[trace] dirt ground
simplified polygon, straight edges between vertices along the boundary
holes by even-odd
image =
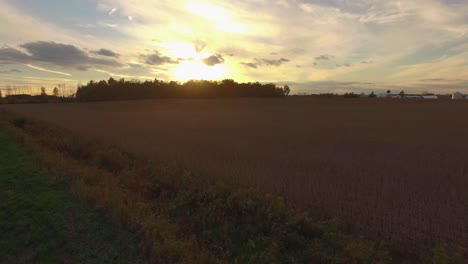
[[[442,241],[467,248],[468,242],[468,139],[468,100],[458,102],[445,100],[433,101],[409,100],[280,98],[272,99],[173,99],[138,101],[62,104],[10,105],[0,106],[21,114],[50,122],[69,129],[78,135],[116,144],[132,152],[169,163],[175,163],[206,176],[220,178],[236,183],[284,195],[291,204],[316,207],[353,222],[357,227],[388,237],[428,244],[434,241]]]

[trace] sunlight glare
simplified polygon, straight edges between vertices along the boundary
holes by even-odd
[[[221,8],[207,3],[198,4],[194,3],[189,3],[188,5],[188,9],[193,13],[199,16],[218,22],[229,22],[229,17],[227,13]]]
[[[227,74],[227,70],[226,66],[220,64],[213,66],[207,66],[197,59],[190,61],[184,61],[179,64],[173,71],[173,75],[178,81],[182,81],[184,82],[190,80],[196,79],[201,80],[218,80],[224,78]]]
[[[187,4],[187,8],[194,14],[209,20],[215,21],[215,28],[218,30],[231,33],[244,33],[246,30],[246,26],[240,23],[236,23],[228,13],[222,8],[211,4],[205,3],[195,3],[191,2]]]

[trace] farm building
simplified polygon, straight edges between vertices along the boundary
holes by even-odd
[[[379,98],[388,98],[392,96],[386,93],[379,93],[381,94],[377,94],[376,97]]]
[[[459,92],[456,92],[452,94],[452,99],[455,100],[459,100],[464,98],[464,95],[463,94]]]

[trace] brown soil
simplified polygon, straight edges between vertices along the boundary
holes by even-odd
[[[191,100],[175,99],[142,101],[66,104],[6,105],[7,109],[32,117],[41,119],[75,131],[77,135],[96,138],[122,147],[132,152],[166,162],[177,164],[210,177],[222,178],[237,183],[284,195],[292,204],[317,207],[352,222],[358,227],[390,238],[429,244],[435,241],[444,241],[452,245],[464,247],[468,245],[468,108],[468,102],[405,100],[280,98],[282,99],[231,99]]]

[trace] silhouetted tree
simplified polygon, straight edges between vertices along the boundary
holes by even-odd
[[[47,96],[46,89],[45,87],[41,87],[40,90],[41,90],[41,94],[39,95],[43,96]]]
[[[358,98],[360,97],[359,94],[356,94],[353,92],[349,93],[345,93],[344,95],[344,98]]]
[[[283,88],[284,94],[286,96],[288,96],[290,92],[290,87],[287,85],[286,84]]]
[[[58,97],[59,93],[59,91],[57,87],[54,87],[53,92],[53,96]]]
[[[93,101],[116,100],[138,99],[157,98],[183,98],[236,97],[276,97],[288,95],[290,90],[288,86],[281,88],[272,83],[262,84],[258,82],[252,83],[238,83],[230,79],[226,79],[222,81],[192,80],[182,84],[177,82],[172,81],[167,83],[163,81],[159,80],[141,82],[137,80],[126,81],[124,78],[117,81],[111,78],[107,81],[98,81],[100,82],[91,81],[84,85],[79,85],[76,96],[79,101]]]
[[[406,96],[405,95],[405,93],[402,89],[402,91],[400,91],[399,95],[402,97]]]
[[[369,93],[369,98],[376,98],[376,96],[373,90],[370,95]]]

